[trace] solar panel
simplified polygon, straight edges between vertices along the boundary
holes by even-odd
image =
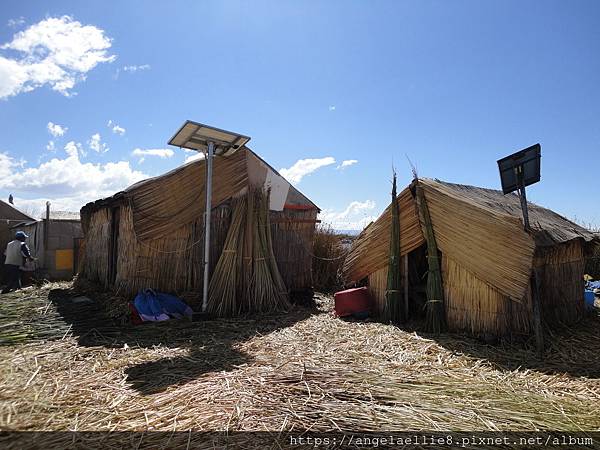
[[[541,163],[541,146],[539,143],[525,149],[503,158],[498,161],[503,193],[507,194],[526,186],[539,182],[541,178],[540,161]]]
[[[169,145],[205,152],[208,147],[208,142],[213,142],[216,155],[228,156],[246,144],[251,138],[237,133],[235,133],[188,120],[184,124],[169,141]]]

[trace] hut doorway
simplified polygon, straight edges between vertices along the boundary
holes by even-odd
[[[111,214],[110,235],[110,242],[108,263],[109,263],[108,273],[109,277],[108,282],[112,285],[116,280],[118,264],[119,242],[120,207],[112,208]]]
[[[426,292],[428,268],[427,253],[427,245],[423,244],[410,252],[402,256],[400,266],[402,295],[400,299],[404,308],[409,310],[403,314],[408,320],[420,320],[425,318]],[[387,289],[388,267],[385,267],[374,272],[365,279],[362,283],[367,285],[374,302],[374,315],[385,318],[387,314],[387,297],[386,293]],[[405,298],[408,298],[408,306],[405,302]]]
[[[408,318],[412,320],[415,319],[419,320],[425,318],[426,290],[428,266],[427,259],[427,246],[424,244],[409,253],[402,260],[403,265],[408,263],[408,280],[402,280],[405,284],[408,281]],[[406,269],[402,267],[403,274],[406,274]]]

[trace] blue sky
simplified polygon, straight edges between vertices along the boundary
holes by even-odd
[[[380,213],[389,202],[391,170],[395,165],[401,185],[410,182],[411,174],[406,155],[416,165],[420,176],[499,189],[496,159],[540,141],[542,145],[542,181],[528,190],[529,199],[577,220],[600,226],[600,181],[600,3],[592,1],[330,1],[216,2],[190,1],[64,2],[7,2],[0,14],[0,199],[12,192],[21,208],[36,209],[48,199],[59,209],[77,209],[81,204],[112,193],[145,176],[160,174],[182,163],[188,155],[165,144],[186,118],[251,135],[250,147],[295,182],[298,187],[325,211],[323,218],[342,228],[357,228]]]

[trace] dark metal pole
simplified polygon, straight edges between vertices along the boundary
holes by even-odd
[[[524,222],[524,227],[525,231],[529,231],[530,230],[530,226],[528,214],[528,208],[526,194],[526,190],[524,186],[523,186],[519,188],[519,194],[523,216]]]
[[[525,231],[530,231],[530,226],[528,214],[528,207],[527,203],[526,192],[523,179],[523,166],[518,166],[514,168],[515,172],[515,175],[517,179],[518,187],[518,193],[520,200],[523,217],[524,223],[524,227]]]
[[[42,253],[43,257],[43,261],[44,267],[49,267],[45,264],[48,264],[48,259],[47,257],[49,244],[50,222],[50,212],[51,204],[48,200],[46,203],[46,213],[44,227],[44,234],[43,238],[44,240],[43,244],[44,244]]]
[[[532,311],[533,315],[533,323],[536,346],[536,351],[539,358],[542,358],[543,354],[544,344],[542,327],[541,314],[540,281],[538,271],[534,266],[531,278]],[[529,233],[531,229],[528,214],[528,208],[525,188],[523,178],[523,166],[515,167],[515,174],[517,178],[518,186],[518,192],[520,200],[524,223],[524,230]]]
[[[539,270],[534,267],[532,273],[531,281],[532,289],[532,300],[535,338],[537,355],[540,359],[543,357],[544,341],[542,329],[541,316],[540,282]]]

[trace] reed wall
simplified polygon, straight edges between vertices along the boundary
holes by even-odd
[[[288,290],[293,292],[312,288],[312,248],[317,212],[314,208],[306,211],[296,210],[271,211],[270,215],[273,249],[280,273]]]
[[[464,331],[476,336],[487,337],[508,337],[516,335],[529,335],[531,328],[531,301],[528,295],[520,301],[514,301],[489,284],[479,278],[452,259],[445,256],[442,259],[442,271],[448,328],[454,331]]]
[[[85,254],[81,264],[81,277],[99,284],[106,289],[113,289],[121,295],[131,297],[141,290],[151,288],[167,292],[179,293],[195,291],[201,293],[203,281],[203,264],[204,230],[202,218],[178,227],[174,224],[166,236],[142,241],[135,235],[134,218],[130,204],[122,202],[115,208],[105,207],[92,212],[86,219]],[[278,266],[287,287],[290,291],[310,289],[312,285],[311,272],[312,256],[310,250],[312,242],[317,211],[285,211],[271,213],[273,248]],[[210,263],[212,272],[222,251],[231,218],[229,201],[212,210],[211,254]],[[111,243],[114,238],[111,223],[118,207],[117,262],[115,280],[110,279],[110,260],[113,250]]]
[[[84,225],[85,243],[86,250],[80,264],[80,276],[100,285],[107,288],[109,284],[109,252],[111,241],[111,229],[112,213],[109,208],[102,208],[85,218],[81,223]]]
[[[343,279],[342,270],[344,259],[347,255],[349,249],[347,244],[345,244],[346,236],[339,234],[329,225],[322,225],[316,227],[314,235],[312,249],[313,255],[312,268],[313,286],[316,291],[326,293],[333,293],[344,288],[345,284]]]
[[[121,211],[118,266],[115,287],[120,292],[131,295],[142,289],[151,288],[169,292],[201,291],[203,282],[203,261],[204,233],[203,220],[199,220],[177,227],[173,224],[173,230],[166,236],[142,241],[136,238],[131,208],[124,206]],[[230,218],[229,205],[221,205],[212,211],[210,271],[212,273],[222,249]]]
[[[583,278],[585,265],[584,245],[580,239],[552,247],[537,249],[534,265],[539,277],[542,318],[545,324],[553,326],[560,325],[570,325],[580,320],[584,313],[584,282]]]
[[[372,314],[377,317],[384,315],[386,304],[386,299],[385,294],[387,287],[387,283],[388,267],[383,267],[369,275],[368,280],[368,287],[369,293],[373,302],[373,309]]]

